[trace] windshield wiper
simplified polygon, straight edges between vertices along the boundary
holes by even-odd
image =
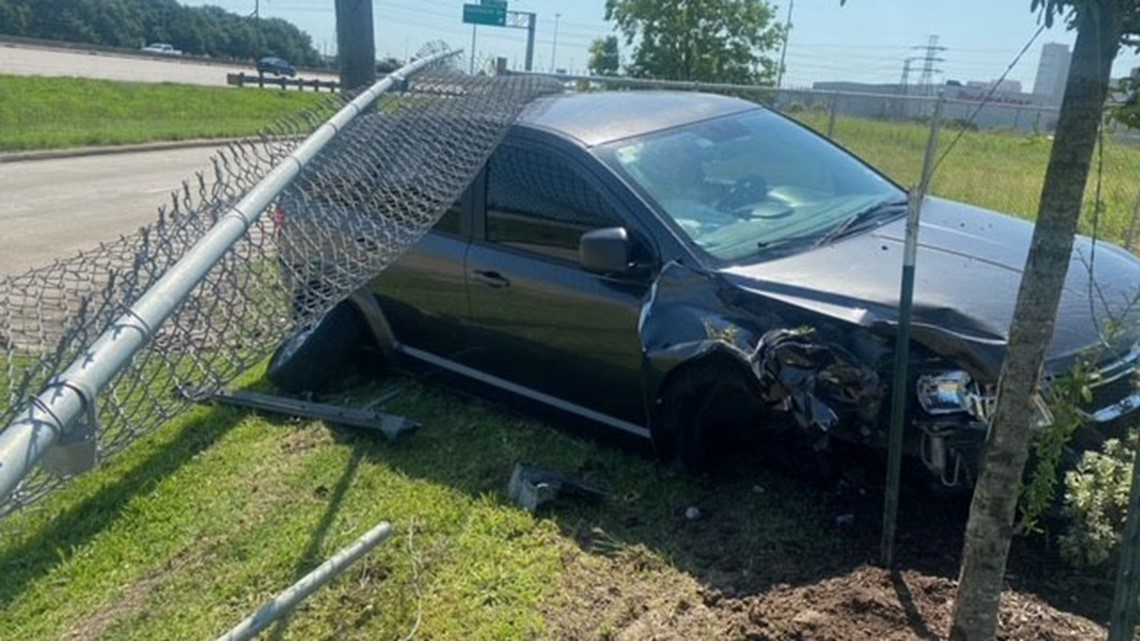
[[[891,200],[878,203],[850,215],[821,237],[813,245],[813,249],[833,242],[845,235],[858,226],[883,214],[907,205],[907,200]]]

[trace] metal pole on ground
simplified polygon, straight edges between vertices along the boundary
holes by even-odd
[[[882,543],[882,564],[889,569],[894,566],[895,541],[901,473],[901,461],[907,402],[910,390],[908,383],[909,348],[918,235],[922,202],[930,186],[938,147],[938,141],[944,102],[944,98],[940,96],[935,106],[921,177],[918,186],[912,189],[909,196],[902,273],[891,407],[887,481],[886,485]]]
[[[1140,599],[1140,472],[1140,448],[1137,448],[1136,457],[1134,461],[1128,514],[1121,545],[1121,555],[1116,580],[1113,605],[1110,617],[1109,641],[1131,641],[1134,637],[1138,599]]]
[[[382,522],[348,547],[341,550],[327,561],[261,607],[258,611],[218,638],[218,641],[244,641],[252,638],[336,576],[377,545],[391,536],[392,528],[388,522]]]

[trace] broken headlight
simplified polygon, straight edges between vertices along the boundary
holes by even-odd
[[[936,374],[919,376],[917,387],[917,396],[920,406],[929,415],[944,415],[965,412],[980,420],[986,420],[989,413],[986,401],[981,392],[979,387],[965,371],[955,370]]]
[[[920,376],[917,383],[917,396],[920,406],[928,415],[936,416],[965,413],[979,421],[989,423],[991,419],[996,402],[995,390],[988,386],[984,388],[970,377],[969,373],[959,370],[953,370],[934,374]],[[1044,427],[1053,423],[1053,415],[1040,395],[1035,395],[1033,401],[1037,414],[1036,427]]]

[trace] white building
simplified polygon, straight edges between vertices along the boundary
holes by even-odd
[[[1034,86],[1034,95],[1042,104],[1059,105],[1063,97],[1067,81],[1071,59],[1071,55],[1068,45],[1056,43],[1048,43],[1043,46]]]

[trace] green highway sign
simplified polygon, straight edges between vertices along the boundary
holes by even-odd
[[[499,5],[473,4],[464,4],[463,9],[463,22],[467,23],[480,25],[502,26],[506,26],[506,1]]]
[[[507,0],[480,0],[480,6],[489,7],[496,7],[501,8],[505,10],[507,9]]]

